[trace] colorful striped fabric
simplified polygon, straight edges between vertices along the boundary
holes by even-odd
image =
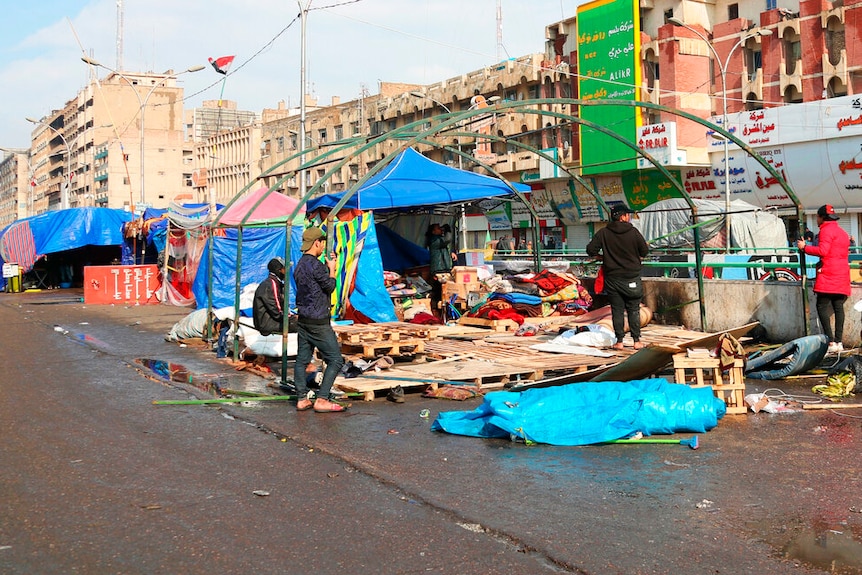
[[[42,257],[36,254],[34,238],[30,228],[29,221],[25,220],[11,224],[0,239],[0,255],[6,263],[17,263],[24,273],[28,272],[32,269],[35,262]]]
[[[373,213],[367,212],[347,222],[335,222],[333,234],[326,230],[327,235],[328,249],[335,252],[337,261],[336,282],[336,287],[333,293],[332,308],[333,318],[341,317],[348,303],[348,298],[354,287],[357,268],[369,226],[373,224]]]

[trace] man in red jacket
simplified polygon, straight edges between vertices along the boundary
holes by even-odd
[[[823,332],[830,340],[828,353],[839,353],[843,351],[844,305],[851,293],[849,262],[849,236],[837,223],[838,218],[832,205],[827,204],[820,207],[817,212],[817,221],[819,232],[817,245],[807,245],[803,239],[797,240],[797,247],[809,255],[819,256],[820,261],[813,291],[817,294],[816,308]],[[833,312],[835,317],[834,333],[830,322]]]

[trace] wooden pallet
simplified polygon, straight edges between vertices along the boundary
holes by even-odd
[[[529,349],[529,345],[536,343],[537,337],[525,337],[523,343],[448,340],[444,339],[426,343],[426,357],[434,359],[444,359],[470,353],[474,358],[520,368],[528,368],[543,377],[546,372],[573,373],[614,362],[614,358],[603,358],[592,356],[553,354]]]
[[[541,371],[530,367],[517,366],[473,359],[466,359],[452,362],[433,362],[422,364],[402,366],[400,370],[414,372],[417,376],[435,380],[443,380],[460,385],[474,385],[480,389],[497,389],[505,387],[509,382],[533,380],[541,378]]]
[[[400,386],[405,389],[418,387],[436,389],[439,382],[434,381],[430,378],[423,378],[415,373],[398,369],[390,369],[378,374],[374,373],[365,374],[359,377],[351,378],[337,377],[334,385],[347,392],[356,393],[363,393],[363,401],[374,401],[376,391],[387,391],[393,387]]]
[[[676,383],[686,383],[694,387],[711,387],[716,396],[725,402],[728,414],[745,414],[748,410],[744,402],[745,388],[745,383],[743,371],[744,365],[744,359],[736,359],[731,367],[724,376],[719,366],[719,358],[690,358],[681,353],[674,356],[673,360]]]
[[[436,339],[438,326],[414,324],[399,322],[386,322],[382,323],[341,326],[336,326],[334,330],[340,343],[358,345],[370,341],[395,341],[405,339]]]
[[[364,358],[370,359],[384,355],[393,356],[415,355],[424,353],[425,347],[425,340],[421,339],[393,339],[395,340],[371,341],[367,341],[355,344],[341,343],[341,351],[346,355],[360,355]]]

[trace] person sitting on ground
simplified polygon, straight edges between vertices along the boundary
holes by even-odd
[[[267,267],[269,273],[267,278],[258,285],[253,298],[253,321],[255,329],[265,336],[273,334],[281,334],[283,330],[284,314],[283,304],[284,300],[284,288],[285,266],[283,258],[273,258],[268,262]]]

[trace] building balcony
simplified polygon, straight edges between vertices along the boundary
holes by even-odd
[[[759,67],[754,73],[750,73],[743,76],[742,91],[742,96],[745,101],[748,101],[750,94],[754,94],[756,100],[761,101],[763,100],[763,71]]]
[[[824,84],[828,84],[832,78],[838,78],[844,86],[848,85],[849,79],[847,68],[847,64],[846,49],[841,49],[837,64],[830,63],[830,56],[827,52],[822,55],[822,65]]]
[[[802,90],[802,64],[801,60],[796,60],[793,64],[791,73],[784,72],[787,68],[786,66],[782,66],[782,71],[780,75],[780,91],[783,96],[789,87],[795,88],[797,92],[801,94]]]
[[[644,86],[642,91],[642,95],[643,101],[648,102],[655,104],[661,104],[660,99],[661,93],[660,84],[660,80],[655,80],[652,87]]]

